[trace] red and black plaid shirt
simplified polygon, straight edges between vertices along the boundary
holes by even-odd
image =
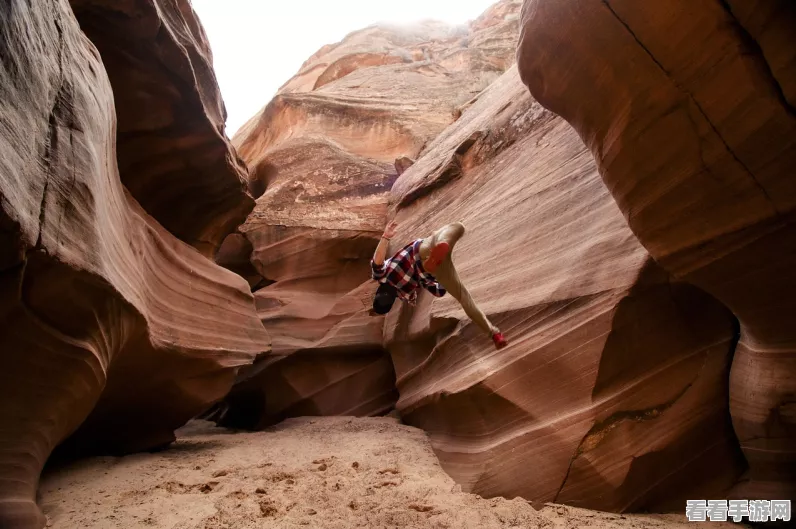
[[[419,252],[422,239],[418,239],[404,247],[392,257],[379,266],[372,259],[371,262],[373,279],[383,283],[389,284],[396,288],[400,298],[412,305],[416,304],[417,290],[421,286],[437,297],[445,296],[446,291],[433,276],[424,270]]]

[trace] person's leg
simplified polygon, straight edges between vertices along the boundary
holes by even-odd
[[[460,279],[451,259],[454,246],[464,234],[466,228],[460,223],[454,223],[445,226],[438,230],[431,236],[423,240],[420,247],[420,258],[425,262],[434,247],[441,242],[449,243],[450,249],[447,256],[433,274],[446,291],[460,303],[465,312],[472,321],[491,336],[500,331],[491,323],[481,309],[477,306],[469,292]]]
[[[448,293],[458,301],[467,315],[475,324],[490,336],[500,332],[489,320],[473,299],[467,288],[463,285],[451,260],[448,257],[439,267],[436,272],[435,277]]]
[[[429,257],[433,248],[440,242],[447,242],[450,248],[448,254],[449,259],[455,245],[463,235],[465,231],[464,225],[460,223],[454,223],[442,227],[430,236],[424,239],[420,247],[420,255],[424,265]]]

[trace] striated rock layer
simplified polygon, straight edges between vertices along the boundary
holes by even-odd
[[[756,1],[751,0],[644,2],[625,0],[527,0],[525,5],[519,59],[522,77],[538,101],[570,122],[587,144],[598,163],[603,178],[636,236],[660,265],[679,280],[698,286],[728,306],[740,321],[740,338],[732,366],[729,394],[732,421],[750,470],[735,494],[743,498],[796,498],[796,327],[792,326],[796,305],[796,178],[796,32],[796,5],[788,0]]]
[[[370,278],[369,262],[384,227],[389,191],[399,174],[450,123],[467,103],[499,76],[514,61],[520,1],[502,1],[470,25],[453,28],[433,21],[406,27],[376,26],[352,33],[339,43],[324,47],[304,64],[296,76],[285,84],[278,95],[235,136],[234,143],[252,170],[252,189],[264,193],[240,231],[251,244],[251,262],[268,285],[255,291],[259,315],[273,337],[273,357],[244,375],[228,400],[227,425],[265,425],[299,413],[374,415],[390,410],[396,399],[393,368],[382,344],[382,319],[367,316],[376,283],[362,284]],[[241,269],[248,250],[237,236],[225,243],[224,262]],[[254,400],[261,402],[247,411],[245,403]]]
[[[88,418],[76,435],[81,448],[122,451],[154,447],[173,440],[173,429],[226,394],[239,366],[250,364],[257,354],[268,348],[268,338],[253,309],[252,298],[244,280],[206,260],[198,251],[181,242],[150,216],[121,184],[116,163],[113,91],[96,49],[82,33],[66,0],[44,0],[34,3],[15,1],[0,4],[0,258],[0,348],[3,364],[0,387],[0,527],[42,527],[45,523],[34,502],[39,473],[54,446],[69,436]]]
[[[255,205],[247,191],[247,169],[227,140],[224,131],[226,112],[212,67],[212,55],[205,33],[188,0],[130,0],[123,2],[108,0],[70,0],[81,27],[98,49],[112,85],[118,116],[117,144],[118,162],[122,182],[145,210],[174,235],[208,255],[213,255],[226,235],[242,223]]]
[[[674,280],[655,264],[631,232],[598,173],[593,157],[569,125],[530,98],[514,67],[476,100],[397,181],[392,192],[393,212],[401,227],[393,245],[397,247],[451,222],[463,222],[467,231],[453,251],[453,263],[477,303],[509,339],[509,348],[495,352],[491,340],[472,324],[455,300],[423,293],[416,308],[403,305],[386,317],[385,339],[394,363],[400,397],[397,407],[406,423],[426,429],[445,469],[467,490],[486,496],[521,496],[537,502],[553,501],[603,510],[681,510],[686,498],[723,496],[744,468],[728,413],[728,371],[736,336],[734,316],[704,291]]]

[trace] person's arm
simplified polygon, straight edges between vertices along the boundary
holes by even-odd
[[[380,241],[374,253],[371,263],[373,271],[373,278],[377,280],[384,276],[385,272],[384,268],[384,264],[389,247],[391,238],[394,236],[398,226],[397,222],[393,221],[386,226]]]
[[[390,240],[383,235],[376,249],[372,261],[378,266],[383,266],[389,246]]]

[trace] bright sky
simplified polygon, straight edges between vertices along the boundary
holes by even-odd
[[[213,52],[215,69],[228,113],[227,132],[230,136],[272,98],[280,86],[295,74],[303,63],[323,45],[340,41],[346,34],[377,22],[405,23],[425,19],[441,20],[453,24],[463,23],[477,17],[497,0],[192,0],[192,4],[206,30]]]

